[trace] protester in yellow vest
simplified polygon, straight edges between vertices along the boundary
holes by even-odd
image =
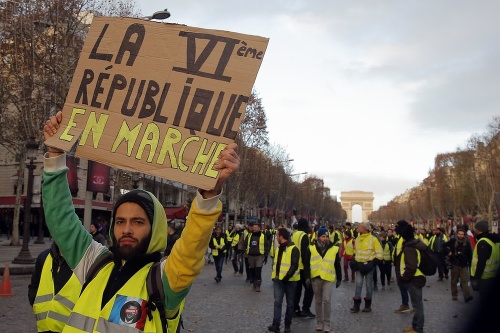
[[[329,239],[329,233],[326,227],[322,226],[317,230],[317,240],[310,246],[311,256],[311,278],[314,294],[316,314],[316,331],[330,332],[331,297],[334,281],[337,289],[340,286],[342,277],[338,246],[334,245]]]
[[[427,247],[421,240],[414,238],[414,229],[409,223],[406,226],[402,227],[398,231],[403,239],[403,246],[402,250],[397,256],[395,263],[395,270],[398,283],[406,286],[408,290],[414,312],[412,320],[412,327],[405,328],[404,333],[420,333],[424,332],[424,312],[423,295],[422,290],[426,283],[426,277],[418,268],[421,256],[421,251],[425,251]]]
[[[280,326],[282,314],[282,308],[283,298],[285,297],[287,306],[284,320],[285,328],[284,333],[291,333],[291,326],[294,309],[294,305],[295,289],[300,277],[298,268],[299,264],[300,253],[298,249],[290,240],[290,233],[286,228],[282,227],[277,230],[276,238],[279,244],[274,251],[275,254],[273,262],[272,277],[274,292],[274,311],[272,324],[267,329],[272,332],[280,333]]]
[[[231,245],[233,249],[233,253],[232,263],[234,271],[233,275],[236,276],[241,277],[243,272],[243,261],[244,239],[244,232],[242,224],[237,223],[234,230],[235,232],[232,240]]]
[[[350,268],[349,263],[354,258],[355,240],[352,234],[352,230],[345,230],[342,242],[341,254],[340,254],[343,259],[344,275],[344,281],[347,282],[349,281],[349,276],[348,269]],[[355,283],[355,272],[351,267],[351,282]]]
[[[38,332],[62,332],[72,310],[80,294],[82,286],[60,252],[57,244],[53,242],[51,248],[44,251],[38,256],[35,265],[35,269],[32,275],[30,284],[28,287],[28,297],[36,318]]]
[[[498,234],[489,233],[488,221],[480,221],[475,224],[474,229],[477,240],[476,246],[473,252],[470,276],[472,289],[480,293],[480,302],[484,302],[488,295],[489,290],[494,290],[495,276],[500,273],[500,238]]]
[[[378,264],[380,272],[380,278],[382,289],[385,289],[386,279],[387,281],[387,286],[390,290],[390,286],[392,271],[392,263],[393,245],[387,241],[387,233],[383,230],[379,235],[383,251],[383,261]]]
[[[354,301],[354,306],[350,309],[352,313],[357,313],[360,309],[362,288],[365,281],[366,281],[366,287],[365,306],[362,312],[371,312],[373,284],[373,271],[375,267],[374,260],[383,260],[383,253],[380,241],[370,233],[371,227],[369,222],[362,222],[357,226],[358,236],[356,239],[355,257],[355,261],[357,264],[355,295],[353,299]]]
[[[308,221],[304,218],[300,218],[298,221],[297,231],[292,234],[292,240],[299,249],[301,256],[299,264],[300,274],[300,283],[297,285],[295,297],[295,309],[294,316],[299,317],[315,318],[315,314],[310,311],[314,294],[311,283],[310,272],[310,247],[309,249],[310,241],[308,235],[310,230]],[[304,287],[304,296],[302,298],[302,287]],[[301,297],[302,299],[302,309],[301,311],[300,303]]]
[[[52,236],[60,248],[68,264],[80,282],[85,284],[83,292],[75,305],[63,332],[114,332],[128,330],[163,333],[168,324],[168,333],[175,332],[179,324],[181,308],[193,282],[204,266],[203,256],[209,244],[212,229],[222,210],[222,204],[219,198],[226,180],[239,169],[240,159],[236,153],[237,145],[231,142],[220,153],[213,167],[219,174],[213,190],[199,190],[188,214],[188,222],[167,259],[163,261],[154,278],[161,285],[164,296],[163,301],[153,303],[146,287],[147,276],[153,263],[159,262],[166,244],[167,222],[164,207],[152,193],[140,189],[127,192],[118,199],[113,210],[113,220],[110,225],[110,235],[112,242],[110,249],[94,241],[82,224],[74,208],[67,178],[66,155],[61,149],[50,147],[44,159],[43,182],[43,203],[46,221]],[[43,130],[45,139],[60,135],[59,131],[62,121],[62,111],[46,122]],[[102,267],[89,282],[90,268],[99,262],[103,262]]]
[[[222,272],[225,256],[229,243],[230,242],[226,240],[226,236],[222,232],[221,226],[216,226],[215,231],[209,243],[209,247],[211,248],[211,252],[214,259],[214,264],[216,271],[216,275],[213,279],[218,283],[222,280]]]
[[[259,224],[255,223],[252,227],[252,233],[250,233],[245,241],[246,243],[246,251],[250,278],[253,284],[253,288],[256,292],[260,292],[260,288],[262,281],[262,269],[263,265],[267,264],[269,249],[270,245],[267,238],[264,233],[261,229]]]
[[[429,240],[429,246],[434,253],[434,255],[438,263],[438,277],[439,275],[438,281],[443,281],[443,277],[448,280],[448,275],[449,271],[448,266],[446,263],[446,259],[447,255],[445,246],[444,244],[448,241],[448,237],[446,235],[444,227],[437,227],[432,230],[434,234]]]
[[[228,224],[228,229],[224,232],[227,243],[231,244],[234,236],[236,232],[232,224]],[[225,257],[225,263],[227,266],[228,260],[232,258],[232,250],[233,250],[232,246],[228,246],[226,250]]]
[[[405,220],[401,220],[396,223],[395,230],[397,234],[395,238],[397,240],[392,255],[392,260],[395,267],[399,265],[400,255],[403,250],[403,244],[404,240],[401,236],[401,231],[407,226],[411,224]],[[408,288],[407,284],[400,283],[402,282],[397,280],[398,288],[399,288],[402,301],[398,309],[394,310],[395,313],[407,313],[411,311],[409,303],[409,295]]]

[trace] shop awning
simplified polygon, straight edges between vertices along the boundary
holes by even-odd
[[[178,207],[164,207],[165,211],[168,220],[179,219],[185,219],[187,215],[187,211],[186,207],[182,206]]]

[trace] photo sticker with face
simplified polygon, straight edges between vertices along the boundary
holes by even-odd
[[[147,302],[141,298],[122,296],[124,295],[117,295],[110,314],[109,321],[117,324],[124,325],[132,327],[139,329],[144,329],[145,322],[147,314],[147,310],[146,308]]]

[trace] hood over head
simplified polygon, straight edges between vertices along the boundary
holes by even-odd
[[[146,253],[148,254],[156,252],[160,252],[164,250],[166,245],[167,229],[167,219],[164,208],[155,196],[151,193],[147,191],[139,189],[130,191],[120,197],[113,208],[113,218],[110,226],[109,235],[113,243],[116,244],[116,240],[114,236],[114,226],[115,222],[114,219],[118,207],[125,202],[132,202],[138,204],[146,213],[151,224],[151,236]]]

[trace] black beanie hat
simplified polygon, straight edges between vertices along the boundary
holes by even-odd
[[[414,238],[414,228],[410,225],[409,224],[404,227],[402,227],[401,232],[401,237],[405,240],[410,240]]]
[[[298,230],[302,231],[307,232],[309,228],[309,221],[304,218],[300,218],[298,221]]]
[[[148,218],[151,225],[153,224],[154,212],[154,203],[150,195],[145,191],[139,189],[139,190],[130,191],[120,197],[116,203],[113,210],[113,219],[115,219],[117,208],[122,204],[126,202],[132,202],[137,204],[143,208]],[[114,227],[114,222],[113,225]]]
[[[397,234],[402,235],[402,231],[404,227],[408,226],[410,224],[405,220],[401,220],[396,223],[396,225],[395,230]]]

